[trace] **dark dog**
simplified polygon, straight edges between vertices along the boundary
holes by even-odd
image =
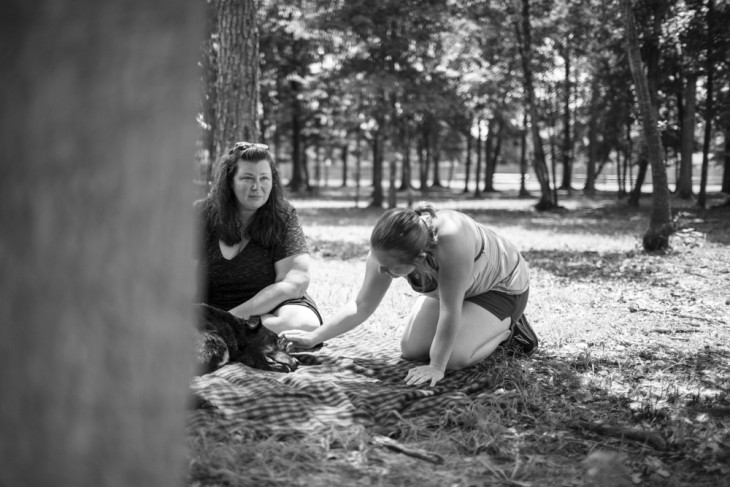
[[[197,359],[202,373],[208,373],[230,362],[237,361],[254,368],[282,372],[293,372],[298,366],[298,361],[287,353],[280,345],[280,340],[276,334],[262,325],[258,316],[243,320],[224,310],[204,304],[196,304],[198,329],[200,333],[196,342]]]

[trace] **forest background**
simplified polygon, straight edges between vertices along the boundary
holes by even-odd
[[[655,194],[651,227],[660,229],[670,221],[667,178],[677,196],[706,206],[707,191],[730,191],[728,144],[730,125],[728,2],[704,1],[505,1],[480,2],[440,1],[410,1],[208,2],[207,42],[202,46],[203,96],[199,121],[203,128],[195,179],[206,185],[214,158],[235,140],[255,140],[271,145],[292,192],[310,191],[333,184],[372,189],[366,197],[373,206],[394,206],[401,191],[410,204],[415,190],[419,199],[440,188],[462,189],[478,198],[498,190],[500,182],[511,182],[523,197],[533,188],[539,192],[538,210],[559,206],[559,191],[592,193],[607,187],[636,207],[643,188]],[[667,247],[666,239],[645,242],[652,249]]]

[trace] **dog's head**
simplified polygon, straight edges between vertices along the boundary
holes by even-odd
[[[239,350],[238,361],[255,368],[280,372],[293,372],[298,366],[298,361],[287,352],[277,334],[262,325],[259,317],[255,316],[243,321],[243,325],[236,329],[241,330],[238,336]]]

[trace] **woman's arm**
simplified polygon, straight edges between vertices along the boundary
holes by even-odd
[[[460,327],[463,304],[468,283],[472,277],[473,261],[473,242],[457,234],[453,235],[440,234],[438,254],[439,272],[438,276],[439,290],[439,316],[435,334],[430,351],[430,364],[441,370],[445,370],[455,344],[457,335]]]
[[[408,384],[417,384],[428,382],[432,386],[442,378],[455,344],[461,324],[462,309],[466,290],[472,277],[474,250],[474,239],[464,238],[464,231],[456,221],[444,219],[439,229],[439,241],[437,253],[437,258],[439,269],[438,279],[439,293],[439,316],[435,334],[430,350],[430,365],[416,367],[410,370],[405,379]]]
[[[260,315],[266,313],[286,300],[299,298],[303,296],[309,284],[309,267],[310,259],[309,255],[304,253],[287,257],[275,263],[276,281],[272,284],[264,288],[249,300],[228,311],[241,318],[247,318],[252,315]]]
[[[279,335],[289,340],[296,346],[304,348],[309,348],[353,329],[370,317],[377,308],[390,285],[393,279],[378,272],[378,264],[370,254],[366,262],[366,270],[363,282],[355,300],[347,303],[329,320],[325,322],[322,326],[311,332],[306,332],[298,330],[291,330],[283,332]]]

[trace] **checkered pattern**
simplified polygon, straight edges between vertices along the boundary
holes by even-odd
[[[234,429],[238,428],[264,433],[276,431],[309,433],[323,429],[358,425],[386,430],[401,418],[436,422],[447,410],[461,407],[469,401],[469,395],[487,388],[488,377],[478,366],[455,372],[450,371],[435,387],[405,385],[404,379],[408,370],[418,364],[401,359],[397,340],[377,336],[358,329],[330,341],[318,352],[296,354],[301,364],[296,372],[284,374],[253,369],[241,364],[229,364],[214,372],[194,379],[191,386],[197,405],[190,415],[189,428],[204,428],[212,423]]]

